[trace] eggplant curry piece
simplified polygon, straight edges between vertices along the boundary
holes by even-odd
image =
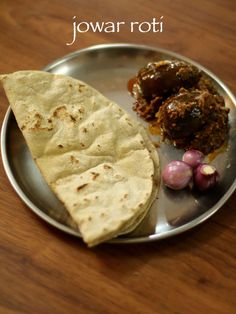
[[[128,85],[130,91],[135,100],[133,109],[143,118],[148,121],[157,122],[161,129],[163,139],[167,139],[178,148],[188,149],[192,148],[200,150],[205,154],[209,153],[220,147],[226,140],[228,133],[228,114],[229,110],[225,105],[223,97],[219,95],[212,83],[198,68],[183,61],[167,61],[154,62],[150,63],[145,67],[140,70],[135,78],[131,79]]]

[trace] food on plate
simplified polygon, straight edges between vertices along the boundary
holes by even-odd
[[[174,190],[180,190],[188,186],[192,179],[192,175],[193,175],[192,169],[190,165],[182,161],[176,160],[174,160],[167,164],[164,168],[162,172],[162,178],[165,185],[170,188]]]
[[[134,109],[142,118],[155,124],[161,129],[163,139],[166,139],[177,147],[187,149],[193,148],[207,154],[222,146],[227,138],[228,132],[228,117],[229,109],[225,105],[223,97],[219,95],[211,81],[200,71],[194,66],[182,61],[167,61],[154,62],[150,63],[139,71],[136,77],[131,80],[132,84],[129,85],[130,92],[135,99]]]
[[[122,234],[132,231],[142,220],[147,213],[157,194],[159,179],[159,160],[156,150],[150,141],[145,130],[124,111],[119,106],[85,83],[70,77],[38,71],[20,71],[0,77],[10,104],[16,118],[19,127],[23,134],[34,159],[46,181],[66,208],[77,225],[83,239],[90,247]]]
[[[177,147],[186,149],[193,148],[202,151],[205,155],[220,147],[225,142],[228,132],[228,114],[229,110],[211,94],[207,91],[201,91],[197,90],[189,91],[181,89],[176,95],[170,97],[165,101],[163,103],[157,115],[157,119],[162,131],[163,137],[168,139]]]
[[[197,168],[195,169],[194,170],[194,174],[193,178],[195,187],[199,190],[203,192],[212,189],[218,183],[220,178],[219,175],[219,174],[214,166],[208,164],[202,163],[204,164],[199,164]]]
[[[162,172],[162,179],[164,184],[168,187],[174,190],[179,190],[183,189],[188,186],[193,187],[193,186],[200,191],[204,192],[209,190],[216,186],[219,181],[220,177],[218,172],[215,167],[207,163],[203,163],[204,155],[200,151],[194,150],[189,150],[184,153],[182,157],[182,161],[174,160],[168,163],[164,168]]]
[[[190,165],[193,168],[195,168],[203,161],[204,157],[203,153],[197,150],[192,149],[187,151],[183,154],[182,161],[183,161]]]
[[[200,75],[199,71],[196,67],[181,61],[172,61],[167,60],[163,61],[149,63],[139,71],[136,77],[132,81],[133,83],[129,90],[136,100],[134,108],[140,116],[147,120],[155,118],[155,115],[163,101],[165,99],[169,96],[176,93],[182,87],[192,87],[198,80]]]

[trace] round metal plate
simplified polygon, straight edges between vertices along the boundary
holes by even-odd
[[[195,65],[211,78],[220,94],[225,98],[226,105],[230,108],[230,133],[227,148],[216,156],[212,162],[220,172],[221,178],[220,184],[213,190],[207,194],[203,194],[188,190],[174,191],[167,189],[161,185],[158,197],[153,204],[148,215],[137,229],[131,233],[109,241],[114,243],[141,242],[155,240],[175,235],[192,228],[212,216],[226,201],[235,190],[236,182],[236,141],[234,141],[236,126],[236,101],[232,94],[222,82],[213,74],[192,60],[166,50],[139,45],[121,44],[108,44],[95,46],[75,52],[59,59],[47,66],[44,70],[53,73],[58,73],[68,75],[84,81],[97,89],[106,96],[115,101],[135,118],[139,119],[132,109],[133,100],[127,90],[127,81],[136,74],[139,69],[150,61],[156,61],[166,59],[177,59],[187,61]],[[51,191],[43,179],[30,154],[23,137],[16,123],[12,110],[8,109],[2,126],[1,139],[2,160],[7,175],[16,192],[27,205],[40,217],[55,227],[73,235],[80,236],[78,231],[73,227],[73,223],[62,205]],[[162,167],[171,160],[181,158],[183,152],[165,143],[161,143],[158,151]],[[161,140],[156,136],[152,138],[156,142]],[[140,120],[146,127],[146,123]]]

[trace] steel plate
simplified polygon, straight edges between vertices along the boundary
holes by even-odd
[[[155,240],[175,235],[194,227],[214,214],[226,201],[235,190],[236,182],[236,143],[235,139],[236,123],[236,100],[229,90],[216,76],[200,65],[190,59],[166,50],[141,45],[119,44],[111,44],[94,46],[75,52],[55,61],[43,69],[52,73],[58,73],[68,75],[84,81],[97,89],[109,98],[115,101],[135,118],[139,119],[132,109],[133,100],[127,90],[127,81],[136,74],[139,69],[150,61],[156,61],[166,59],[177,59],[187,61],[195,65],[214,81],[216,88],[225,99],[226,104],[230,109],[230,133],[227,147],[218,154],[212,162],[220,172],[221,177],[220,184],[213,190],[207,194],[203,194],[186,190],[178,191],[172,191],[161,185],[159,194],[146,218],[134,232],[109,241],[115,243],[141,242]],[[14,189],[21,198],[38,216],[59,229],[76,236],[80,236],[78,231],[74,228],[73,224],[64,208],[51,191],[43,179],[32,158],[14,118],[12,111],[8,109],[2,126],[1,139],[1,147],[3,164],[7,175]],[[162,142],[158,151],[162,167],[171,160],[181,158],[183,152]],[[159,141],[156,135],[152,140]],[[146,126],[146,122],[139,120]]]

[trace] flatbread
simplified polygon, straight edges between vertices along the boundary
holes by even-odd
[[[157,153],[150,141],[144,129],[116,104],[85,83],[67,76],[52,74],[40,71],[20,71],[0,77],[18,124],[25,138],[33,157],[46,181],[64,205],[77,225],[84,241],[90,246],[94,245],[133,230],[146,214],[156,196],[159,177],[159,161]]]

